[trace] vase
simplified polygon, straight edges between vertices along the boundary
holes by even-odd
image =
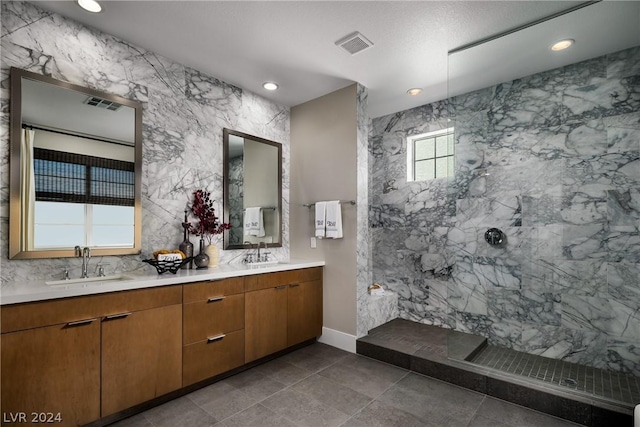
[[[194,262],[198,270],[199,269],[204,269],[208,268],[209,262],[209,256],[206,254],[205,249],[204,239],[202,237],[200,240],[200,250],[199,254],[194,257]]]
[[[211,268],[218,267],[219,263],[220,253],[219,249],[216,245],[212,244],[205,246],[205,253],[208,255],[209,259],[209,265],[207,265]]]
[[[192,244],[189,239],[188,227],[187,216],[187,211],[185,211],[185,219],[182,225],[184,230],[183,237],[183,242],[179,246],[179,250],[183,252],[187,258],[193,257],[194,248]],[[181,267],[182,269],[193,268],[193,261],[189,261],[191,262],[185,264]]]

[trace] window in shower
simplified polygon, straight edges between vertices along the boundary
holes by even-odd
[[[454,128],[448,128],[419,135],[413,135],[408,138],[407,151],[408,156],[407,160],[408,181],[422,181],[440,178],[452,177],[454,174]]]

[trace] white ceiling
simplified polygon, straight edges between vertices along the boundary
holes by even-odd
[[[448,51],[520,26],[561,11],[584,2],[580,1],[286,1],[103,1],[103,13],[91,14],[84,11],[72,1],[49,1],[37,2],[42,8],[54,11],[240,87],[287,106],[295,106],[358,81],[369,89],[369,114],[376,117],[447,98]],[[640,44],[640,1],[605,1],[580,10],[592,14],[587,27],[581,19],[571,20],[589,34],[600,27],[604,38],[611,42],[593,47],[583,42],[565,26],[546,26],[543,33],[527,33],[525,42],[540,41],[546,56],[549,37],[566,33],[577,40],[575,47],[581,50],[571,58],[584,59]],[[518,61],[503,61],[503,44],[498,40],[482,46],[484,50],[479,56],[486,59],[508,79],[534,73],[544,67],[542,55],[523,55],[529,48],[518,45]],[[333,43],[354,31],[358,31],[374,43],[373,47],[352,56]],[[459,64],[465,64],[464,83],[465,90],[487,86],[486,72],[478,72],[470,62],[460,59]],[[265,81],[276,81],[280,86],[279,90],[270,93],[260,86]],[[421,95],[412,98],[404,93],[411,87],[425,88]],[[562,65],[557,56],[549,62],[550,68]],[[511,72],[507,66],[510,62],[517,69]]]

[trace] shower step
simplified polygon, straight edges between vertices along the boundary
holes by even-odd
[[[371,330],[368,335],[356,341],[356,353],[407,369],[491,396],[581,424],[590,427],[633,426],[633,407],[627,404],[605,401],[586,394],[576,392],[565,386],[550,384],[477,365],[471,360],[478,359],[483,352],[492,347],[487,345],[486,339],[469,334],[401,319],[396,319]]]

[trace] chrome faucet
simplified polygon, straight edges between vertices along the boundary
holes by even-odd
[[[106,276],[104,266],[106,264],[102,264],[100,261],[96,266],[95,272],[97,273],[97,277],[104,277]]]
[[[266,241],[263,241],[258,243],[258,262],[264,261],[268,261],[267,257],[269,252],[267,252],[268,247]],[[264,247],[265,251],[263,256],[264,258],[263,260],[260,256],[260,245],[263,244],[264,244]]]
[[[245,263],[252,263],[254,262],[253,258],[253,254],[247,253],[247,254],[244,260]],[[244,241],[244,244],[248,244],[250,249],[254,248],[252,242],[248,241]],[[259,244],[258,246],[258,258],[259,256]]]
[[[81,278],[87,278],[89,277],[88,272],[88,267],[89,261],[91,257],[91,249],[88,247],[80,248],[79,246],[75,246],[76,256],[82,256],[83,261],[82,264],[82,269]]]

